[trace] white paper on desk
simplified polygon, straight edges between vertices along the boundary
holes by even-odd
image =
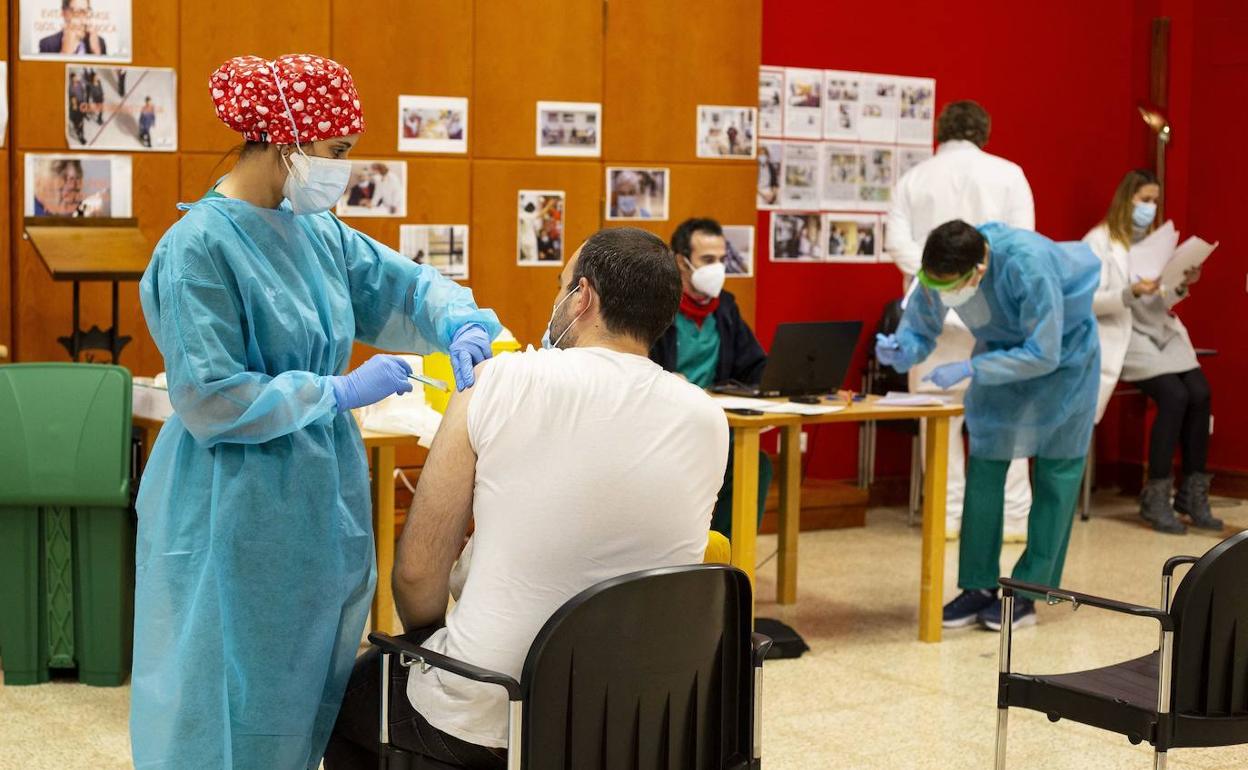
[[[1128,254],[1130,280],[1134,282],[1140,279],[1155,280],[1160,276],[1164,268],[1174,255],[1179,235],[1172,221],[1168,220],[1165,224],[1130,248]]]
[[[803,404],[795,402],[781,402],[769,400],[744,397],[713,395],[713,399],[722,409],[743,409],[754,410],[772,414],[792,414],[810,416],[834,413],[844,409],[846,405],[816,404]]]
[[[429,448],[443,416],[427,404],[424,394],[424,386],[414,382],[413,392],[392,395],[381,401],[359,409],[361,427],[378,432],[415,435],[420,446]],[[420,356],[404,355],[400,357],[408,362],[414,373],[423,373],[423,361]]]
[[[1161,283],[1168,287],[1176,287],[1184,282],[1186,272],[1201,265],[1218,246],[1218,242],[1210,243],[1196,236],[1191,236],[1175,249],[1173,256],[1161,272]]]
[[[894,391],[890,391],[883,397],[873,402],[873,406],[901,407],[945,406],[949,403],[948,399],[939,395]]]
[[[723,395],[711,395],[712,399],[723,409],[737,409],[764,410],[768,407],[772,406],[775,402],[763,399]]]
[[[132,389],[132,416],[159,421],[167,421],[174,413],[170,398],[167,390],[142,382],[134,382]]]

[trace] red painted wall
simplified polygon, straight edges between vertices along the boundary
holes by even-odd
[[[1078,239],[1099,220],[1120,177],[1128,168],[1149,163],[1150,144],[1134,107],[1147,93],[1148,19],[1163,0],[1055,1],[1041,4],[1002,3],[997,0],[965,0],[957,5],[909,0],[878,5],[827,0],[764,0],[762,62],[767,65],[841,69],[936,77],[938,107],[957,99],[975,98],[993,114],[993,130],[988,150],[1021,164],[1037,198],[1037,229],[1058,240]],[[863,319],[865,334],[847,384],[857,385],[869,338],[884,303],[900,295],[901,275],[892,265],[779,265],[768,262],[768,213],[758,215],[757,322],[760,339],[768,345],[778,323],[785,321]],[[808,473],[821,478],[851,478],[856,471],[857,435],[853,428],[827,427],[812,438]],[[909,462],[908,440],[882,433],[877,474],[904,475]],[[1240,91],[1224,91],[1219,104],[1229,102]],[[1230,238],[1210,227],[1211,236]]]

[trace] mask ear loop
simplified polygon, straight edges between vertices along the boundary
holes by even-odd
[[[559,343],[570,330],[575,323],[579,320],[588,309],[588,307],[575,317],[552,344],[552,347],[557,348]],[[557,313],[558,309],[574,294],[582,288],[579,285],[571,292],[558,304],[553,312]]]
[[[269,69],[286,113],[292,125],[293,136],[297,151],[306,157],[299,140],[299,128],[292,111],[288,103],[283,90],[276,66],[276,60],[270,60],[268,64]],[[293,166],[284,154],[282,160],[289,173],[293,173]]]

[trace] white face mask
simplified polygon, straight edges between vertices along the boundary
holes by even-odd
[[[723,262],[718,261],[695,269],[691,261],[687,258],[685,259],[691,271],[691,284],[695,290],[709,297],[717,297],[722,292],[726,277],[726,268]]]
[[[545,332],[542,339],[542,348],[545,349],[557,348],[562,340],[585,311],[578,315],[553,342],[550,337],[553,321],[560,307],[574,294],[582,288],[578,286],[555,305],[553,309]]]
[[[961,288],[953,290],[939,292],[941,300],[945,307],[950,308],[955,308],[964,304],[968,301],[978,292],[978,286],[966,286]]]
[[[300,147],[285,160],[288,175],[283,187],[283,194],[290,202],[295,215],[323,213],[334,207],[345,191],[351,175],[351,164],[349,160],[325,158],[305,155]]]

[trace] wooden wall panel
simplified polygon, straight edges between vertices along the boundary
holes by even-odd
[[[757,73],[761,55],[761,4],[758,0],[683,0],[675,2],[629,0],[609,3],[604,64],[604,158],[655,161],[696,160],[696,104],[754,106],[757,101]]]
[[[0,357],[0,363],[12,360],[15,355],[12,327],[14,307],[11,300],[17,296],[11,285],[11,216],[9,206],[9,184],[0,185],[0,346],[7,348],[7,357]],[[9,149],[0,149],[0,174],[5,174],[4,179],[9,179]],[[0,19],[5,16],[0,12]]]
[[[229,0],[223,3],[182,0],[180,26],[166,33],[180,40],[179,86],[181,149],[187,151],[224,151],[240,143],[239,135],[230,131],[216,117],[207,85],[212,72],[228,58],[241,55],[253,55],[271,58],[284,54],[309,52],[330,55],[330,0],[310,0],[298,4],[253,2],[249,0]],[[360,35],[367,35],[384,23],[379,19],[360,19]],[[149,0],[141,3],[143,8],[160,4],[165,0]],[[136,2],[135,17],[140,17],[140,2]]]
[[[470,97],[472,88],[473,5],[462,0],[426,0],[397,3],[392,0],[333,0],[332,56],[351,71],[361,98],[367,127],[355,150],[356,155],[388,155],[397,152],[398,95],[426,95]],[[469,104],[469,144],[474,140],[473,106]]]
[[[480,158],[535,158],[536,101],[602,102],[603,3],[593,0],[478,0],[476,6],[473,66],[474,84],[470,123],[470,142],[474,142],[473,156]]]
[[[539,344],[557,291],[559,267],[521,267],[516,264],[517,234],[517,196],[520,189],[565,190],[565,210],[564,257],[569,258],[585,239],[599,228],[603,179],[599,164],[573,161],[544,161],[478,161],[474,164],[472,184],[473,204],[471,228],[473,290],[479,305],[495,308],[502,321],[522,343]]]

